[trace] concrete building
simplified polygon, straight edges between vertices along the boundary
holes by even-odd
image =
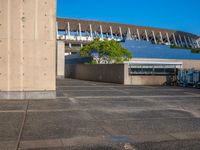
[[[5,99],[42,98],[51,98],[55,97],[56,83],[56,76],[55,59],[56,53],[55,49],[56,45],[56,1],[54,0],[0,0],[0,99]]]

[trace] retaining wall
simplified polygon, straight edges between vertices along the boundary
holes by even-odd
[[[68,78],[72,78],[84,80],[95,81],[112,83],[116,83],[123,84],[124,82],[124,64],[99,64],[95,65],[83,64],[69,65],[67,64],[65,68],[65,76]]]

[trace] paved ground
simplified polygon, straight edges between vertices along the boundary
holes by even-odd
[[[0,150],[14,150],[17,146],[19,150],[111,150],[184,150],[200,150],[200,90],[196,89],[173,87],[151,86],[125,86],[113,84],[100,83],[84,81],[66,79],[57,81],[57,99],[53,100],[0,100]]]

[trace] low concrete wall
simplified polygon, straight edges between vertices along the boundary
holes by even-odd
[[[124,82],[124,64],[96,64],[98,65],[76,64],[74,65],[66,64],[65,69],[65,77],[70,78],[80,79],[82,80],[97,81],[101,82],[116,83],[123,84]]]
[[[141,75],[135,76],[129,76],[128,69],[128,64],[104,64],[94,65],[80,64],[72,65],[66,64],[65,69],[65,77],[70,78],[85,80],[92,81],[105,82],[112,83],[116,83],[128,85],[161,85],[165,83],[167,79],[166,80],[166,76],[139,76]]]

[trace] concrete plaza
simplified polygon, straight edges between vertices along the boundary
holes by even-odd
[[[59,79],[57,82],[57,98],[53,100],[0,100],[0,150],[12,150],[16,149],[23,150],[111,150],[193,150],[200,150],[200,90],[198,89],[176,87],[160,86],[125,86],[117,84],[111,84],[69,79]]]

